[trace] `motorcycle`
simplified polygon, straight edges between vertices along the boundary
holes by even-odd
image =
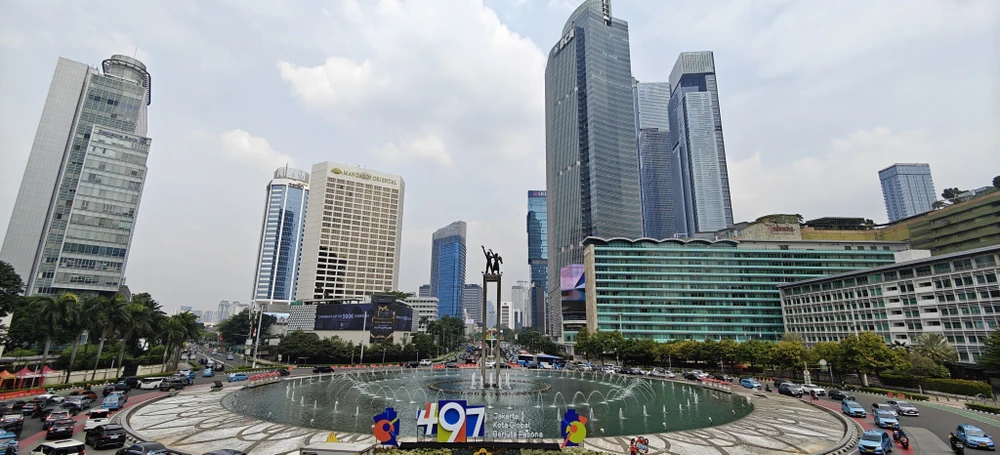
[[[907,436],[901,430],[893,431],[893,438],[895,442],[899,444],[905,450],[909,448],[909,441]]]

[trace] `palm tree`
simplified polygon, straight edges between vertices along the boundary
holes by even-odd
[[[930,359],[939,364],[952,363],[957,362],[957,353],[954,347],[950,345],[942,334],[934,332],[924,332],[913,339],[913,344],[912,349],[921,355]]]
[[[115,295],[109,298],[101,299],[93,314],[95,318],[97,331],[93,332],[100,334],[99,345],[93,370],[91,380],[95,379],[100,360],[105,342],[114,332],[116,329],[131,326],[130,314],[127,310],[127,305],[122,295],[116,293]]]
[[[70,306],[71,311],[67,316],[68,328],[75,331],[75,337],[70,359],[66,374],[66,382],[70,383],[70,378],[77,354],[80,343],[80,339],[87,330],[92,309],[98,305],[99,296],[89,296],[82,301]]]
[[[64,293],[57,297],[53,296],[40,296],[34,298],[33,306],[43,326],[42,328],[46,335],[46,340],[40,366],[37,373],[42,374],[47,361],[53,338],[60,332],[64,330],[64,325],[74,311],[73,307],[79,304],[79,298],[74,294],[68,293]]]
[[[123,366],[125,350],[131,339],[133,334],[137,332],[142,333],[148,332],[152,329],[153,313],[148,305],[141,302],[136,302],[134,297],[133,302],[129,303],[126,308],[131,322],[122,333],[121,344],[120,350],[117,362],[116,377],[120,377]],[[148,296],[148,294],[140,294],[135,297]]]
[[[173,344],[171,355],[168,363],[175,365],[179,362],[180,352],[184,342],[199,340],[200,326],[197,322],[197,317],[193,314],[189,312],[184,312],[170,317],[177,321],[183,333],[177,342]]]
[[[187,334],[186,329],[183,322],[176,315],[168,318],[164,319],[160,325],[160,332],[163,338],[165,344],[163,358],[162,362],[165,368],[168,361],[168,354],[172,354],[173,346],[180,345],[183,341]]]

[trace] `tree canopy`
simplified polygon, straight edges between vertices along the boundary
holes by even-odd
[[[246,340],[256,331],[258,322],[256,317],[251,317],[250,309],[245,309],[241,313],[235,314],[224,320],[216,325],[216,330],[224,343],[240,345],[245,344]],[[267,333],[270,327],[277,322],[277,317],[265,314],[261,323],[261,334]]]

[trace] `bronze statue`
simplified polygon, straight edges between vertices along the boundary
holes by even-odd
[[[491,275],[496,275],[500,273],[500,264],[502,264],[502,257],[493,252],[491,248],[488,252],[484,245],[481,247],[487,260],[486,269],[486,274]]]

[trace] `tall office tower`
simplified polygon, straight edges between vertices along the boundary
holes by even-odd
[[[496,326],[497,318],[497,309],[495,305],[492,300],[487,300],[487,308],[486,323],[488,328],[492,328]]]
[[[234,316],[240,314],[245,310],[251,309],[249,304],[244,304],[238,301],[233,301],[230,306],[229,310],[230,312],[230,316]]]
[[[879,171],[879,176],[888,217],[890,222],[924,213],[929,212],[937,198],[928,163],[898,163]]]
[[[221,322],[229,318],[230,314],[230,309],[231,305],[229,301],[222,300],[218,305],[216,316],[216,322]]]
[[[537,328],[543,334],[548,333],[546,325],[548,308],[546,291],[547,285],[547,260],[548,256],[547,233],[547,217],[546,190],[528,190],[528,199],[527,227],[528,243],[528,259],[530,270],[530,305],[526,312],[528,313],[526,325]]]
[[[654,82],[648,83],[636,82],[633,90],[640,178],[643,218],[643,236],[658,239],[673,237],[675,225],[673,197],[671,192],[670,147],[668,108],[670,97],[670,84],[665,82]]]
[[[681,53],[670,75],[669,85],[672,91],[669,103],[669,123],[671,154],[671,183],[674,203],[675,233],[689,238],[699,232],[712,232],[724,229],[733,225],[733,216],[713,53],[709,51]]]
[[[500,325],[508,328],[512,329],[514,328],[513,321],[513,313],[512,302],[507,301],[503,301],[500,305],[500,319],[499,321]]]
[[[255,305],[263,305],[264,311],[288,312],[291,302],[296,300],[295,286],[298,275],[299,264],[309,191],[309,174],[303,171],[289,168],[285,166],[276,170],[266,189],[266,199],[255,271],[253,294]]]
[[[518,321],[524,326],[533,326],[530,319],[530,312],[528,311],[530,307],[530,295],[531,283],[528,281],[517,281],[516,285],[512,286],[511,291],[512,307],[515,312],[519,311],[521,315],[521,319]],[[512,326],[512,328],[521,328]]]
[[[190,306],[180,306],[179,311],[181,313],[190,312],[192,311],[192,307]]]
[[[610,0],[586,0],[569,17],[563,29],[561,38],[549,52],[545,73],[546,151],[548,222],[548,290],[551,302],[560,302],[560,269],[567,264],[583,264],[583,239],[589,236],[600,236],[633,238],[642,236],[642,220],[638,160],[636,149],[634,110],[631,89],[632,83],[627,22],[612,17]],[[557,336],[561,336],[561,313],[551,312],[558,319],[551,322]]]
[[[483,290],[482,286],[478,284],[465,284],[463,291],[463,306],[465,310],[474,323],[482,325],[483,321],[482,308]]]
[[[431,287],[429,284],[426,284],[419,286],[417,297],[431,297]]]
[[[62,57],[58,60],[0,254],[0,259],[11,264],[26,284],[26,295],[51,295],[66,291],[82,294],[115,294],[123,284],[127,260],[147,171],[146,165],[151,139],[147,137],[147,107],[150,103],[150,76],[142,62],[124,55],[114,55],[102,63],[101,70]]]
[[[207,324],[212,324],[216,322],[215,319],[215,311],[211,310],[206,310],[204,313],[202,321]]]
[[[431,296],[439,298],[438,317],[449,316],[462,318],[463,292],[466,275],[466,236],[467,226],[464,221],[456,221],[434,232],[432,236],[431,266],[430,273],[430,288]]]
[[[356,300],[374,293],[397,290],[405,181],[399,176],[331,162],[313,164],[310,180],[309,209],[303,239],[296,293],[298,299]]]

